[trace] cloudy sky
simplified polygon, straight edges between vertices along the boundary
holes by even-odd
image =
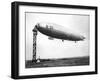
[[[26,60],[30,60],[32,59],[33,41],[33,33],[32,31],[35,25],[39,22],[44,22],[55,23],[59,25],[62,25],[64,27],[77,32],[82,35],[86,37],[85,41],[80,41],[76,43],[72,41],[67,41],[66,39],[63,43],[62,41],[58,39],[50,40],[49,41],[48,36],[45,35],[40,33],[41,32],[38,32],[37,39],[37,59],[40,55],[40,58],[66,58],[84,56],[88,56],[89,54],[89,16],[87,15],[81,15],[65,14],[67,15],[63,14],[58,14],[42,13],[31,13],[27,12],[29,13],[25,13],[26,21]]]

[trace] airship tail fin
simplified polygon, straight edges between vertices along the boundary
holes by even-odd
[[[52,37],[48,37],[49,40],[54,40],[54,38]]]

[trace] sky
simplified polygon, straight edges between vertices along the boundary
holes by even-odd
[[[33,46],[33,34],[32,30],[33,30],[35,25],[39,22],[44,22],[53,23],[63,26],[65,28],[67,28],[73,31],[75,31],[87,38],[83,41],[79,41],[76,43],[72,41],[67,41],[66,39],[63,43],[62,41],[58,39],[50,40],[49,41],[48,36],[45,35],[40,33],[41,32],[38,32],[37,39],[36,54],[37,58],[39,57],[44,59],[53,58],[69,58],[76,57],[89,56],[89,16],[87,15],[82,15],[66,14],[58,14],[42,13],[33,13],[35,12],[31,13],[27,12],[25,13],[26,21],[25,19],[26,25],[26,60],[32,60]]]

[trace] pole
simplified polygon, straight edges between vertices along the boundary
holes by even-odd
[[[36,45],[37,35],[37,31],[36,27],[32,30],[33,32],[33,55],[32,62],[35,62],[36,64]]]

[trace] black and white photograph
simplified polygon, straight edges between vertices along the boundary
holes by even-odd
[[[89,65],[89,43],[90,39],[89,33],[90,25],[90,17],[89,15],[79,14],[69,14],[61,13],[63,14],[57,13],[49,13],[39,12],[41,13],[33,12],[25,12],[26,35],[26,52],[25,67],[28,68],[33,68],[46,67],[50,67],[67,66],[78,66]]]
[[[93,74],[97,74],[97,7],[91,6],[69,5],[55,4],[41,3],[21,2],[13,2],[12,5],[12,58],[11,62],[12,66],[12,71],[11,69],[12,78],[16,79],[27,78],[39,78],[46,77],[65,76],[78,75]]]

